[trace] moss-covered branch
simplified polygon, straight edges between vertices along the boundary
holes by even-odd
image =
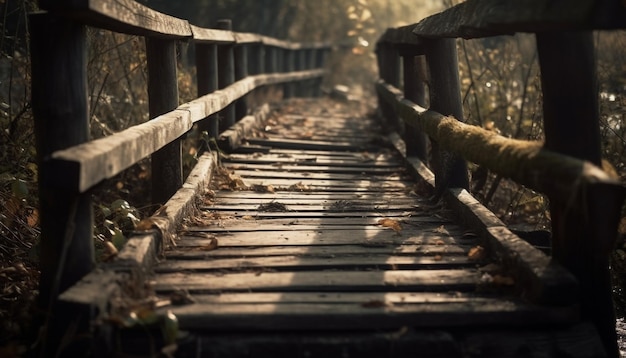
[[[596,183],[617,185],[621,185],[601,169],[591,163],[544,149],[541,142],[510,139],[479,127],[463,123],[455,119],[423,108],[403,98],[401,90],[380,81],[377,85],[378,94],[393,106],[397,114],[409,125],[419,129],[438,142],[441,148],[458,153],[467,160],[486,167],[496,173],[512,179],[532,189],[567,200],[577,188]]]

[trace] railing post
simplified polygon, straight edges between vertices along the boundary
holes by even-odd
[[[246,44],[242,44],[234,47],[235,69],[235,81],[238,81],[248,77],[248,49]],[[235,109],[236,119],[238,120],[244,117],[247,113],[246,95],[238,100],[235,105]]]
[[[615,317],[612,302],[608,259],[617,235],[617,226],[624,193],[596,186],[576,188],[569,199],[549,198],[552,226],[552,256],[575,275],[580,281],[582,318],[594,323],[603,340],[605,348],[610,356],[619,357],[615,327]],[[545,32],[536,35],[542,80],[545,144],[547,149],[589,161],[601,168],[601,157],[597,84],[592,33],[588,32]]]
[[[458,73],[458,59],[455,39],[434,39],[425,41],[425,54],[430,73],[430,109],[447,116],[452,116],[459,120],[463,120],[460,84]],[[436,141],[431,141],[432,147],[432,166],[435,173],[436,191],[436,197],[441,196],[445,189],[455,187],[469,189],[469,181],[466,162],[462,159],[460,155],[441,150]]]
[[[32,106],[35,122],[35,132],[37,151],[41,235],[40,240],[40,277],[38,305],[45,318],[46,324],[42,356],[54,356],[70,322],[76,323],[73,312],[61,312],[56,302],[58,295],[74,284],[94,268],[93,224],[93,212],[90,193],[81,193],[55,188],[54,183],[64,173],[58,173],[45,162],[53,152],[85,142],[89,139],[89,130],[86,69],[87,61],[86,29],[84,25],[46,13],[38,13],[30,16],[32,88]],[[78,178],[67,178],[64,180],[75,180]],[[80,330],[85,327],[74,327]]]
[[[306,70],[311,70],[315,68],[316,60],[315,48],[307,48],[306,51]],[[309,79],[305,81],[305,97],[313,97],[315,94],[315,88],[314,90],[315,83],[315,79]]]
[[[296,53],[295,66],[296,71],[302,71],[306,69],[306,50],[303,48],[299,48]],[[306,81],[298,81],[295,91],[296,91],[296,96],[301,97],[306,97],[306,90],[305,92],[306,85]]]
[[[383,43],[379,43],[375,51],[378,63],[379,77],[386,82],[396,87],[399,87],[399,76],[398,67],[399,59],[393,57],[393,50],[391,45]],[[383,99],[379,97],[379,104],[380,114],[383,120],[383,131],[388,133],[394,130],[398,125],[398,119],[392,106]]]
[[[278,49],[273,46],[265,45],[265,67],[264,72],[268,74],[274,73],[278,72],[278,64],[277,53]],[[273,86],[268,88],[267,94],[272,96],[273,91],[279,86]]]
[[[153,119],[178,107],[178,90],[176,56],[176,41],[152,38],[146,37],[146,48],[148,75],[149,117]],[[182,165],[182,153],[181,140],[177,139],[151,155],[152,177],[152,202],[163,204],[181,187],[183,182]]]
[[[405,98],[426,109],[426,65],[424,56],[416,56],[412,54],[402,56],[403,61],[404,93]],[[428,140],[426,135],[420,131],[412,127],[404,125],[404,139],[406,144],[407,156],[412,155],[416,156],[427,163],[428,149]]]
[[[232,44],[218,45],[218,85],[220,89],[225,88],[234,83],[235,79],[234,48]],[[223,118],[220,122],[220,131],[227,129],[236,122],[236,117],[234,105],[230,104],[227,108],[223,110]],[[223,19],[218,21],[217,26],[218,29],[232,31],[232,23],[230,19]]]
[[[324,68],[325,62],[326,52],[324,48],[319,48],[319,46],[316,50],[315,61],[315,68],[320,69]],[[315,78],[314,89],[314,96],[319,98],[322,94],[322,89],[323,77]]]
[[[255,75],[264,73],[265,67],[265,52],[263,43],[257,43],[252,46],[250,56],[252,60],[248,63],[252,66],[250,66],[250,74]]]
[[[198,97],[211,93],[218,89],[218,70],[217,49],[217,45],[213,44],[201,44],[199,42],[196,46],[196,59],[197,81],[197,93]],[[199,123],[199,129],[202,131],[207,131],[210,138],[216,138],[219,133],[219,118],[217,114],[213,114]]]
[[[295,69],[295,50],[291,48],[285,50],[285,54],[286,58],[285,67],[286,72],[293,72]],[[295,82],[290,82],[284,85],[284,98],[290,98],[294,97],[295,91]]]

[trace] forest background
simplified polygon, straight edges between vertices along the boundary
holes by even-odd
[[[28,13],[38,9],[35,0],[0,0],[0,189],[0,353],[23,349],[24,341],[35,334],[30,327],[38,281],[38,222],[37,169],[30,95],[30,53],[28,39]],[[386,28],[410,24],[459,1],[445,0],[189,0],[184,1],[140,0],[145,4],[159,11],[189,20],[192,24],[204,27],[214,27],[218,19],[231,18],[235,31],[252,32],[294,41],[326,41],[339,45],[328,61],[329,74],[322,85],[329,91],[337,85],[348,86],[351,100],[358,100],[375,109],[373,82],[377,76],[374,48],[376,40]],[[465,120],[512,138],[542,140],[541,92],[537,56],[533,35],[521,35],[458,42],[460,72]],[[147,72],[143,38],[112,33],[104,30],[88,29],[88,96],[92,139],[105,136],[147,120]],[[622,180],[626,182],[626,31],[594,32],[596,48],[604,159]],[[104,243],[109,242],[118,247],[124,244],[125,236],[141,218],[156,210],[146,202],[150,172],[148,159],[108,182],[94,197],[96,217],[94,236],[99,256],[104,259],[109,254]],[[473,166],[473,193],[511,226],[522,230],[540,234],[550,230],[548,204],[545,197]],[[626,220],[621,220],[621,233],[612,260],[616,307],[622,317],[626,308],[626,249],[623,238],[626,233]],[[181,104],[196,97],[193,63],[193,48],[183,43],[179,48],[179,87]],[[185,144],[185,167],[193,167],[197,153],[195,142]]]

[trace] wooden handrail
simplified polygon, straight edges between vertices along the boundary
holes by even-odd
[[[507,35],[519,32],[535,33],[549,31],[582,31],[623,28],[626,26],[626,9],[621,1],[609,0],[565,0],[559,1],[545,0],[502,1],[498,0],[468,0],[441,13],[433,15],[421,21],[414,26],[413,32],[418,36],[436,38],[477,38],[500,35]]]
[[[431,162],[439,192],[445,188],[465,185],[465,172],[450,169],[456,155],[480,164],[493,171],[546,194],[549,198],[552,223],[552,258],[574,274],[580,283],[581,316],[595,324],[610,355],[618,356],[608,263],[608,258],[616,237],[621,207],[626,195],[626,187],[602,171],[596,77],[591,30],[626,28],[626,6],[615,0],[582,0],[570,1],[528,0],[523,1],[469,0],[415,24],[387,30],[376,44],[380,78],[377,88],[381,112],[391,124],[402,129],[401,121],[418,131],[404,135],[408,148],[425,133],[432,141]],[[453,113],[460,103],[456,49],[435,55],[434,49],[443,47],[458,38],[478,38],[528,31],[536,34],[542,83],[545,143],[510,140],[465,124],[462,113]],[[413,102],[425,102],[420,90],[427,82],[430,93],[431,107],[428,111]],[[402,65],[404,75],[404,94],[400,89],[399,73]],[[425,162],[428,157],[422,152],[411,153]],[[448,104],[439,100],[447,88]],[[425,78],[424,73],[430,73],[430,78]],[[412,78],[406,74],[418,74]]]
[[[219,90],[181,105],[176,109],[147,122],[132,127],[112,135],[54,152],[47,164],[50,171],[59,175],[55,179],[55,186],[69,190],[84,193],[102,181],[111,178],[190,130],[194,124],[213,114],[218,113],[241,97],[259,87],[287,82],[304,80],[318,77],[324,73],[320,69],[282,74],[273,74],[252,76],[237,82],[223,90]]]
[[[184,39],[192,36],[192,30],[188,21],[158,12],[133,0],[40,0],[39,4],[41,9],[66,17],[70,17],[79,23],[112,31],[131,35],[146,36],[162,38],[171,38]]]

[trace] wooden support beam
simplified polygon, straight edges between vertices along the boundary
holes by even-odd
[[[242,80],[248,76],[248,45],[238,45],[234,47],[235,72],[234,76],[236,81]],[[247,115],[247,109],[246,100],[245,96],[238,100],[235,105],[235,116],[237,120],[239,120]]]
[[[218,87],[221,89],[225,88],[235,82],[234,48],[232,44],[225,44],[221,45],[218,45]],[[221,132],[227,129],[236,122],[236,115],[234,106],[229,106],[222,112],[219,127],[220,132]],[[218,29],[232,31],[232,23],[230,19],[223,19],[218,21],[217,26]]]
[[[196,43],[196,60],[197,82],[197,96],[200,97],[213,92],[218,89],[218,69],[217,48],[217,44],[212,44]],[[215,113],[199,123],[199,129],[202,131],[207,131],[210,138],[215,138],[219,135],[218,116]]]
[[[306,68],[306,51],[303,49],[298,49],[296,55],[295,63],[295,67],[297,71],[305,70]],[[301,97],[305,97],[306,91],[305,92],[306,83],[304,82],[299,82],[297,83],[296,92],[296,96]]]
[[[615,316],[612,303],[612,290],[609,271],[609,255],[614,246],[624,193],[620,190],[607,186],[596,185],[572,191],[569,198],[560,198],[549,196],[552,227],[552,255],[581,281],[582,317],[594,323],[604,341],[605,348],[611,356],[619,356],[615,326]],[[598,102],[598,94],[592,32],[550,32],[536,34],[542,81],[545,141],[546,149],[591,162],[601,168],[601,153]]]
[[[163,114],[171,111],[178,107],[178,90],[176,56],[176,42],[172,40],[165,40],[150,38],[146,38],[146,49],[148,69],[148,84],[149,112],[150,118],[154,119]],[[154,153],[151,160],[152,170],[152,202],[163,204],[181,187],[183,182],[182,165],[182,154],[181,139],[176,139]]]
[[[398,81],[393,81],[389,68],[391,66],[389,53],[391,45],[387,43],[378,43],[376,50],[376,54],[378,66],[379,76],[381,79],[390,84],[395,83],[394,87],[398,87]],[[391,106],[385,101],[379,98],[379,106],[380,112],[383,122],[383,131],[387,132],[391,132],[395,126],[396,116],[392,106]]]
[[[291,72],[295,71],[295,50],[285,50],[285,72]],[[295,83],[287,83],[284,87],[284,98],[290,98],[294,97],[295,93]]]
[[[87,52],[86,29],[84,25],[47,13],[37,13],[30,16],[32,88],[32,103],[35,122],[35,133],[37,150],[40,220],[41,229],[39,266],[41,273],[39,287],[38,307],[43,316],[45,326],[41,350],[42,356],[53,356],[61,346],[62,339],[69,324],[64,313],[57,304],[57,296],[78,281],[93,269],[95,260],[93,241],[93,213],[91,195],[87,193],[82,194],[75,190],[64,190],[54,184],[55,170],[47,163],[53,152],[87,141],[89,137],[89,128],[87,90]],[[78,330],[83,328],[76,322]]]
[[[425,52],[430,74],[430,109],[445,115],[450,116],[462,121],[463,119],[462,103],[460,95],[460,83],[458,73],[458,64],[456,44],[456,39],[432,39],[425,42]],[[440,149],[437,141],[431,141],[432,147],[432,164],[436,177],[436,196],[440,196],[445,189],[455,187],[469,189],[469,180],[467,170],[467,165],[460,155]]]
[[[426,65],[424,56],[417,56],[410,55],[402,57],[403,62],[404,90],[404,97],[422,107],[427,108],[426,99]],[[428,159],[428,139],[426,135],[414,127],[408,126],[403,123],[403,130],[404,128],[403,139],[406,144],[407,156],[416,156],[426,162]]]

